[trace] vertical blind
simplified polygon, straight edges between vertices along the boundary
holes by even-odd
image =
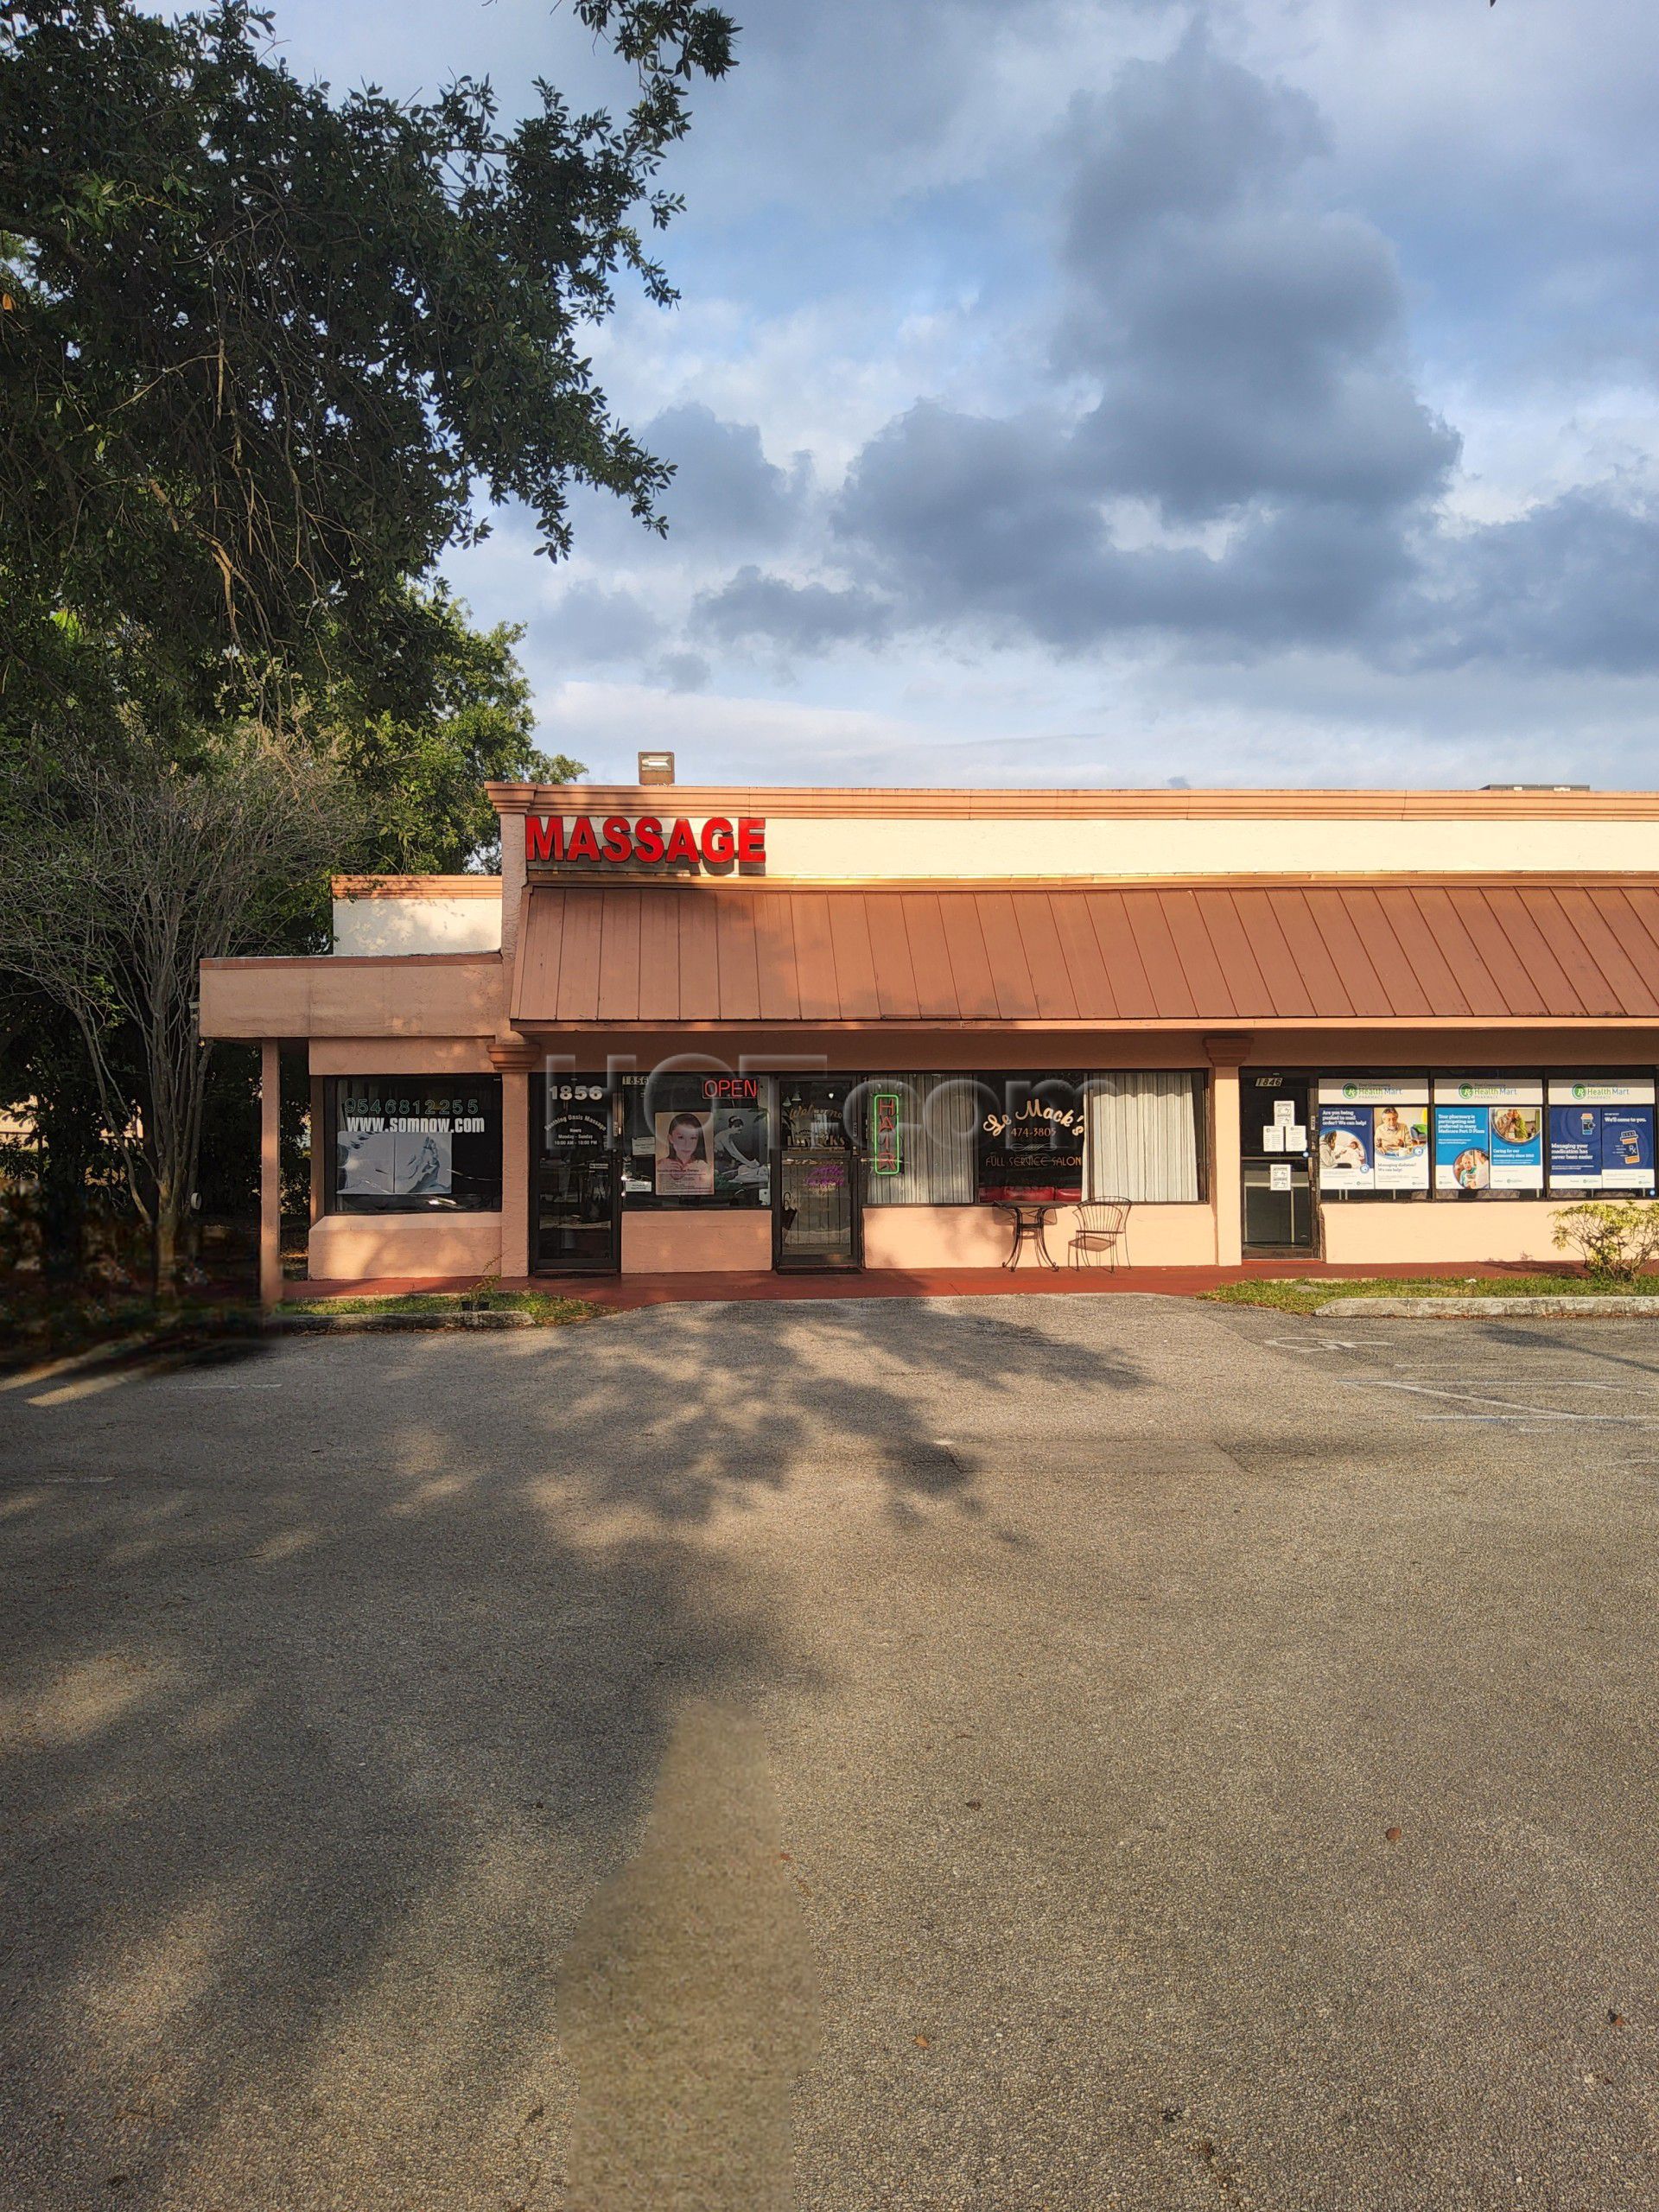
[[[897,1173],[866,1175],[864,1195],[866,1205],[925,1204],[939,1205],[970,1204],[975,1200],[976,1135],[979,1103],[973,1077],[913,1073],[872,1077],[861,1086],[861,1141],[868,1138],[870,1101],[879,1092],[894,1092],[899,1099],[900,1165]]]
[[[1090,1077],[1086,1086],[1085,1118],[1084,1195],[1090,1198],[1121,1198],[1140,1203],[1195,1202],[1200,1195],[1199,1078],[1188,1072],[1113,1072]]]

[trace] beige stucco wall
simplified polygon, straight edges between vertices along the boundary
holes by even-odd
[[[416,1037],[313,1039],[309,1051],[309,1071],[316,1076],[487,1074],[494,1071],[487,1042],[482,1038]]]
[[[625,1274],[769,1272],[772,1266],[772,1217],[769,1211],[747,1209],[700,1212],[625,1211],[622,1217],[621,1270]]]
[[[340,1038],[343,1039],[489,1037],[505,1015],[506,972],[502,960],[491,954],[365,958],[205,960],[200,971],[200,1030],[205,1037],[222,1039]]]
[[[501,1272],[503,1217],[499,1212],[417,1215],[326,1215],[311,1226],[308,1246],[308,1272],[312,1280],[347,1281],[385,1276],[435,1277],[480,1275]]]
[[[334,953],[340,957],[404,956],[410,954],[499,950],[501,939],[501,899],[499,882],[491,896],[337,897],[333,900]]]
[[[1322,1207],[1325,1259],[1340,1265],[1532,1261],[1560,1264],[1563,1258],[1550,1241],[1553,1216],[1568,1199],[1546,1201],[1435,1201],[1406,1204],[1332,1204]]]
[[[766,823],[766,879],[849,880],[1147,877],[1229,874],[1570,872],[1659,868],[1659,821],[1499,817],[1476,808],[1466,817],[1444,819],[1287,816],[1245,819],[1084,816],[1024,818],[772,817]],[[504,849],[512,848],[523,874],[523,831],[517,817],[504,829]],[[571,869],[573,880],[616,880],[614,870]],[[673,819],[672,793],[664,793],[663,804],[646,810]],[[703,814],[686,816],[700,830]]]

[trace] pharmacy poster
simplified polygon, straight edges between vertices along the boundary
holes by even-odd
[[[1541,1193],[1543,1186],[1543,1108],[1541,1084],[1535,1078],[1437,1078],[1434,1091],[1434,1179],[1436,1190],[1473,1196],[1484,1192]]]
[[[1319,1156],[1320,1188],[1332,1190],[1426,1192],[1429,1187],[1429,1111],[1427,1078],[1408,1079],[1324,1078],[1319,1085]]]
[[[1651,1080],[1551,1078],[1549,1087],[1548,1128],[1551,1188],[1559,1192],[1646,1192],[1654,1182],[1655,1086]]]

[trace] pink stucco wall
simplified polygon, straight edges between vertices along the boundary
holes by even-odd
[[[1001,1266],[1009,1255],[1012,1232],[1009,1217],[986,1205],[950,1207],[895,1206],[866,1208],[863,1219],[865,1266],[917,1271]],[[1214,1219],[1208,1205],[1168,1205],[1131,1208],[1117,1264],[1141,1266],[1210,1265],[1215,1261]],[[1046,1233],[1050,1255],[1063,1267],[1068,1264],[1070,1243],[1078,1220],[1074,1208],[1058,1208]],[[1030,1264],[1029,1255],[1022,1255],[1021,1265]]]
[[[473,1276],[501,1272],[502,1215],[493,1212],[390,1216],[334,1214],[323,1217],[311,1226],[308,1248],[308,1272],[312,1280],[346,1281],[380,1276]]]
[[[768,1211],[749,1209],[728,1211],[625,1212],[622,1223],[621,1268],[624,1274],[768,1272],[772,1266],[772,1217]]]
[[[1552,1246],[1553,1217],[1567,1200],[1453,1201],[1406,1204],[1334,1204],[1323,1206],[1324,1256],[1332,1263],[1497,1262],[1528,1260],[1560,1263],[1564,1256]]]

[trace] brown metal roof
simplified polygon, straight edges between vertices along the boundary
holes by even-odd
[[[1596,880],[1166,884],[1090,888],[808,889],[735,886],[534,887],[527,893],[509,1018],[519,1028],[620,1024],[1018,1023],[1109,1025],[1659,1019],[1659,880]]]

